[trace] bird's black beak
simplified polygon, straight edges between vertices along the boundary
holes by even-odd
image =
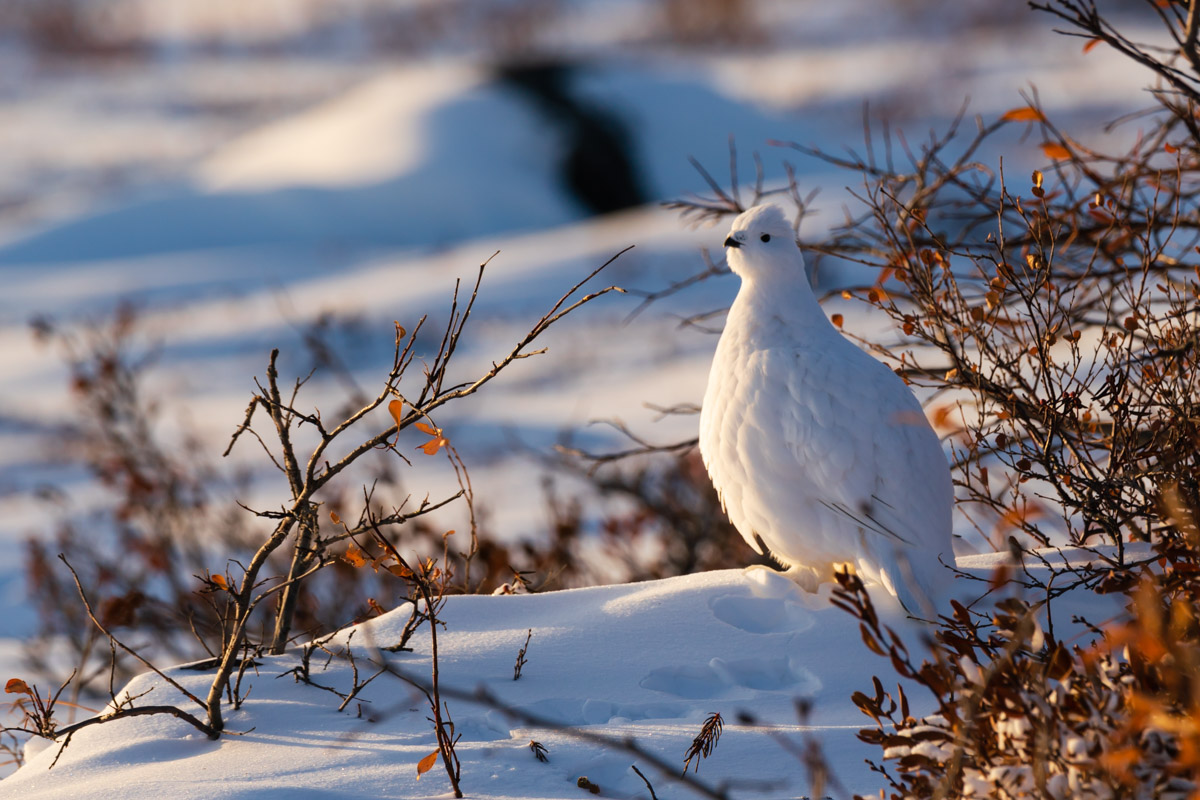
[[[732,237],[727,237],[724,243],[724,247],[741,248],[741,243],[736,240]]]

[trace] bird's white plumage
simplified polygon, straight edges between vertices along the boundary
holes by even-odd
[[[731,521],[755,551],[762,552],[758,540],[811,587],[830,578],[835,564],[849,563],[866,579],[880,581],[914,614],[931,613],[946,595],[951,574],[943,563],[953,564],[951,529],[953,490],[948,465],[937,437],[912,393],[893,371],[858,348],[831,325],[812,292],[791,227],[777,206],[755,206],[736,218],[726,242],[729,266],[742,280],[714,357],[700,419],[700,448],[706,466]]]

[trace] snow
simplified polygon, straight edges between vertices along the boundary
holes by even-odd
[[[463,787],[468,797],[577,797],[580,775],[600,785],[605,796],[648,796],[630,763],[638,764],[662,796],[679,796],[669,781],[633,754],[571,737],[569,727],[617,740],[628,737],[677,768],[708,713],[721,712],[726,727],[715,753],[700,765],[699,778],[711,784],[770,782],[772,796],[800,796],[808,791],[803,767],[774,740],[778,735],[797,741],[817,730],[835,772],[851,790],[868,791],[873,784],[858,766],[871,750],[853,737],[865,720],[848,700],[864,672],[861,649],[847,644],[848,615],[830,606],[827,595],[806,594],[785,578],[765,570],[727,570],[645,583],[528,595],[450,597],[444,608],[445,630],[439,634],[441,684],[469,693],[485,687],[502,706],[551,721],[565,729],[532,726],[495,708],[454,698],[447,701],[458,732]],[[51,770],[58,747],[47,747],[0,787],[0,798],[100,797],[117,790],[128,800],[171,798],[310,796],[414,798],[445,796],[449,786],[441,765],[417,781],[416,762],[436,748],[425,700],[393,676],[378,677],[355,702],[339,714],[337,698],[285,674],[300,663],[295,651],[261,660],[243,708],[227,715],[228,730],[241,733],[213,742],[171,716],[121,720],[79,731]],[[329,648],[350,643],[363,679],[373,673],[365,661],[373,647],[394,644],[409,614],[407,605],[339,636]],[[388,663],[409,676],[428,681],[431,643],[425,630],[412,639],[413,653],[388,654]],[[313,658],[312,679],[346,693],[353,682],[348,664],[319,653]],[[182,702],[157,676],[143,675],[123,690],[124,696],[150,692],[137,703]],[[208,676],[176,668],[168,673],[194,693],[203,695]],[[806,725],[798,722],[793,703],[798,698],[811,699],[815,708]],[[513,681],[514,660],[532,630],[522,677]],[[549,763],[538,763],[528,748],[531,739],[549,748]],[[892,603],[888,624],[903,625]],[[739,723],[739,714],[751,714],[758,724]]]
[[[806,771],[782,744],[817,739],[834,775],[848,792],[873,793],[878,787],[862,761],[881,754],[854,737],[869,721],[849,700],[854,691],[870,691],[870,675],[888,676],[889,665],[861,647],[852,617],[829,604],[830,587],[811,595],[777,572],[761,569],[724,570],[649,582],[533,594],[448,597],[440,615],[446,625],[438,634],[440,685],[457,693],[446,700],[461,740],[462,785],[467,797],[578,798],[577,778],[585,776],[610,797],[649,797],[631,763],[648,775],[659,796],[684,796],[668,776],[617,744],[627,739],[677,769],[707,715],[718,711],[726,724],[715,752],[701,763],[698,778],[711,786],[726,785],[739,796],[805,797],[810,789]],[[340,713],[339,699],[288,674],[301,663],[298,649],[263,659],[246,677],[248,697],[240,710],[227,712],[228,735],[213,743],[186,723],[164,716],[132,718],[85,728],[65,748],[46,746],[0,786],[0,798],[92,798],[118,793],[125,799],[306,796],[405,798],[446,796],[450,786],[440,764],[418,781],[416,763],[437,748],[424,698],[392,674],[375,679]],[[411,609],[404,604],[382,616],[341,632],[324,644],[333,653],[353,652],[361,681],[374,673],[371,658],[427,685],[431,666],[431,643],[425,626],[410,641],[411,653],[383,654],[377,649],[397,642]],[[348,661],[317,651],[311,661],[311,680],[347,694],[354,682]],[[897,630],[918,654],[921,626],[906,619],[896,600],[876,586],[872,594],[883,623]],[[137,704],[189,703],[155,675],[136,677],[118,696],[140,695]],[[1056,615],[1106,613],[1087,590],[1057,600]],[[209,675],[175,666],[167,673],[199,697],[207,690]],[[959,568],[986,580],[995,562],[986,557],[960,558]],[[960,580],[955,594],[968,601],[987,591],[988,583]],[[532,739],[549,749],[549,762],[539,764],[528,747]],[[927,712],[928,698],[910,690],[914,716]],[[513,680],[514,664],[530,635],[522,677]],[[803,699],[812,705],[807,719],[798,720],[794,702]],[[471,696],[483,688],[495,702],[473,702]],[[1068,642],[1074,634],[1060,621],[1059,635]],[[1076,563],[1097,553],[1065,553]]]
[[[268,4],[252,8],[241,0],[109,0],[162,51],[150,59],[44,64],[22,47],[0,40],[0,419],[0,575],[0,677],[20,674],[19,645],[38,625],[22,584],[22,542],[105,506],[105,491],[58,450],[55,436],[78,409],[67,392],[61,353],[32,342],[27,322],[43,313],[70,323],[105,319],[122,300],[137,306],[166,430],[193,432],[212,455],[223,449],[273,346],[291,375],[308,371],[299,330],[328,312],[355,379],[371,386],[390,359],[392,321],[443,323],[450,289],[496,251],[459,363],[467,374],[505,351],[565,288],[626,245],[637,245],[606,272],[606,281],[651,291],[700,269],[699,248],[719,248],[720,231],[687,229],[675,214],[653,206],[590,219],[549,166],[560,144],[533,104],[492,77],[503,58],[466,35],[372,56],[284,46],[276,55],[253,47],[291,35],[307,14],[369,27],[371,10],[394,2]],[[1024,103],[1015,93],[1032,79],[1063,123],[1101,118],[1138,102],[1143,77],[1101,50],[1073,58],[1046,44],[1054,35],[879,8],[877,3],[761,3],[760,25],[772,35],[749,47],[687,48],[670,42],[656,4],[578,1],[559,5],[537,31],[576,64],[576,92],[602,102],[625,121],[652,201],[706,189],[686,160],[692,154],[723,182],[729,135],[738,141],[742,180],[753,175],[750,151],[761,150],[768,179],[779,180],[786,151],[767,145],[772,138],[814,143],[836,152],[860,142],[863,99],[919,134],[944,122],[970,93],[973,110],[996,112]],[[845,614],[762,573],[730,571],[643,585],[514,598],[452,598],[447,607],[446,681],[469,691],[482,679],[507,702],[616,736],[631,733],[675,764],[710,709],[727,714],[726,738],[700,776],[758,780],[764,751],[795,793],[806,792],[800,769],[767,733],[735,722],[741,708],[797,736],[792,697],[811,694],[821,740],[849,788],[872,789],[852,733],[863,721],[846,699],[878,665],[862,649]],[[329,694],[274,677],[296,664],[293,654],[264,662],[251,699],[230,727],[255,732],[210,743],[173,719],[137,719],[81,731],[52,772],[45,752],[0,788],[0,797],[187,796],[348,796],[445,795],[440,767],[416,784],[414,763],[430,751],[431,732],[404,686],[383,677],[366,692],[373,706],[397,713],[371,725],[331,709]],[[547,356],[522,361],[484,394],[438,420],[467,457],[476,491],[500,536],[521,536],[545,526],[535,495],[540,456],[562,433],[596,418],[619,418],[657,442],[694,437],[695,417],[658,417],[642,404],[695,403],[702,393],[716,337],[678,327],[678,317],[727,305],[736,287],[724,277],[626,321],[638,298],[612,298],[552,331]],[[546,731],[534,732],[467,703],[456,716],[464,730],[464,786],[477,796],[579,796],[580,773],[616,794],[645,794],[626,757]],[[801,191],[822,188],[818,213],[802,230],[810,238],[841,220],[842,187],[856,178],[798,159]],[[453,477],[424,465],[404,478],[416,491],[438,495]],[[520,682],[507,679],[525,630],[534,629],[529,666]],[[849,330],[879,329],[881,320],[835,300]],[[1040,156],[1033,141],[1004,156],[1015,175]],[[263,478],[243,500],[276,504],[278,486]],[[307,402],[341,399],[336,382],[317,378]],[[419,637],[416,654],[394,659],[422,675],[429,658]],[[525,745],[535,736],[550,748],[550,765],[536,763]],[[235,452],[229,468],[262,467],[248,450]],[[333,665],[325,678],[346,686],[346,667]],[[645,770],[665,797],[666,779]]]

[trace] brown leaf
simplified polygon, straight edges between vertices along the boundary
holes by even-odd
[[[348,546],[343,558],[348,563],[354,567],[359,568],[365,566],[368,562],[366,555],[353,541]]]
[[[426,455],[436,455],[442,447],[449,443],[447,439],[441,435],[419,447]]]
[[[1025,106],[1012,109],[1003,114],[1000,119],[1002,121],[1015,121],[1022,122],[1045,121],[1044,115],[1037,109],[1031,106]]]
[[[932,416],[931,423],[935,429],[954,428],[960,428],[959,424],[951,418],[958,408],[953,404],[943,404],[932,409]]]
[[[1082,47],[1082,53],[1086,54],[1098,45],[1103,40],[1099,38],[1092,38]]]
[[[229,591],[229,586],[224,576],[220,574],[214,574],[210,576],[210,578],[213,584],[224,590]]]
[[[1110,773],[1119,778],[1132,779],[1130,768],[1140,760],[1141,755],[1138,749],[1132,746],[1128,746],[1120,749],[1101,754],[1098,759],[1100,766]]]
[[[1055,160],[1069,160],[1072,156],[1070,151],[1064,146],[1058,143],[1052,142],[1046,142],[1041,145],[1044,154],[1048,157]]]
[[[397,425],[400,425],[403,417],[403,402],[399,400],[393,400],[389,402],[387,409]]]
[[[404,579],[412,577],[414,573],[408,568],[398,564],[394,564],[392,565],[388,565],[384,568],[397,577]]]
[[[860,634],[865,645],[873,652],[881,656],[885,655],[885,652],[874,636],[865,624],[860,624]]]
[[[418,430],[431,436],[436,436],[440,434],[440,430],[424,422],[417,422],[413,424]]]
[[[842,328],[844,320],[843,315],[839,314],[833,314],[831,317],[831,321],[836,328]]]
[[[146,597],[138,590],[133,590],[128,593],[120,596],[107,598],[100,604],[99,617],[106,628],[127,627],[133,625],[136,618],[136,612],[144,604]]]
[[[330,518],[332,522],[336,525],[341,525],[341,519],[337,512],[331,509],[330,514]]]
[[[12,678],[7,681],[5,689],[5,693],[19,693],[33,696],[32,692],[26,683],[22,679],[16,678]]]
[[[422,775],[431,770],[436,763],[439,753],[438,751],[434,751],[419,761],[417,765],[418,781]]]

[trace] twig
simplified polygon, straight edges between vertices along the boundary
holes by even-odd
[[[58,557],[67,567],[72,575],[81,600],[89,617],[93,623],[110,641],[140,662],[185,696],[207,711],[210,706],[192,693],[145,658],[138,652],[126,645],[114,636],[99,620],[95,615],[81,583],[78,575],[64,555],[60,553]],[[211,727],[198,723],[210,738],[217,738],[216,733]]]

